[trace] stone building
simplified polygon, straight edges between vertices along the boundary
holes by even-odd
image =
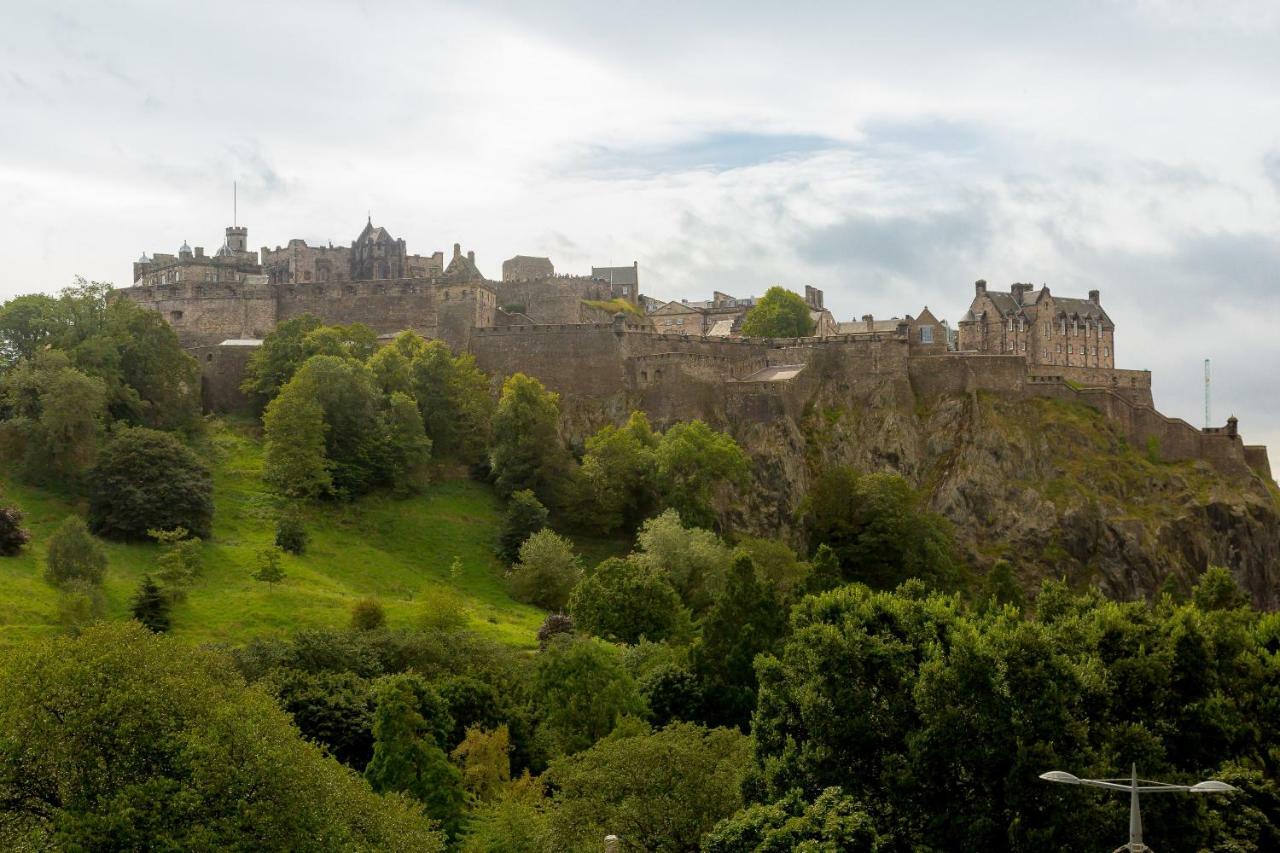
[[[502,269],[502,281],[516,281],[549,278],[555,275],[554,266],[549,258],[517,255],[503,262]]]
[[[273,284],[339,281],[385,280],[407,278],[429,278],[443,274],[443,252],[436,252],[428,256],[408,255],[405,240],[393,238],[384,227],[373,226],[370,219],[350,247],[311,247],[302,239],[291,239],[285,247],[272,250],[267,247],[261,249],[261,266]]]
[[[757,301],[756,297],[738,298],[715,290],[711,300],[699,301],[681,300],[654,305],[647,312],[657,331],[694,334],[718,338],[736,338],[741,336],[741,329],[744,318]],[[804,297],[814,324],[814,336],[822,337],[836,333],[837,324],[832,314],[823,306],[823,291],[806,285]]]
[[[989,290],[984,279],[975,283],[975,296],[968,311],[959,324],[959,350],[988,354],[1015,354],[1025,357],[1029,365],[1111,369],[1115,366],[1114,324],[1100,304],[1100,292],[1092,289],[1086,299],[1053,296],[1046,285],[1037,290],[1030,284],[1014,283],[1008,292]]]

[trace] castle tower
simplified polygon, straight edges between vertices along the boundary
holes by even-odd
[[[243,252],[247,251],[247,227],[241,226],[230,226],[225,229],[226,239],[226,245],[232,250],[236,252]]]

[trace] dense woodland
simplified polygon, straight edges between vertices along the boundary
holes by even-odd
[[[467,477],[494,490],[505,510],[491,537],[511,598],[547,611],[538,635],[513,646],[477,631],[452,598],[424,600],[413,624],[394,623],[376,597],[351,602],[347,624],[196,647],[171,637],[176,603],[198,595],[216,508],[196,366],[162,318],[85,281],[55,297],[28,295],[0,305],[0,454],[7,477],[81,505],[45,541],[44,583],[58,591],[60,624],[49,637],[9,644],[0,666],[0,840],[5,849],[597,851],[615,833],[626,850],[681,851],[1110,849],[1124,839],[1127,805],[1120,797],[1038,781],[1046,769],[1115,777],[1135,762],[1144,776],[1177,783],[1215,777],[1241,788],[1229,797],[1144,800],[1148,842],[1157,850],[1280,850],[1280,616],[1253,610],[1227,571],[1211,568],[1192,591],[1170,588],[1151,601],[1120,603],[1051,580],[1031,590],[1007,561],[980,575],[960,559],[948,526],[901,477],[842,468],[816,472],[792,541],[745,537],[724,525],[725,507],[750,486],[751,460],[729,436],[697,421],[655,427],[640,411],[573,448],[559,436],[560,400],[533,378],[516,373],[498,387],[466,356],[407,331],[383,347],[365,326],[331,327],[307,316],[283,323],[254,355],[244,389],[256,402],[276,541],[242,570],[268,588],[289,585],[289,558],[307,553],[311,509],[389,494],[410,503],[434,480]],[[133,593],[129,620],[107,618],[100,586],[113,570],[103,542],[153,542],[155,567]],[[20,509],[0,494],[0,556],[35,547]],[[582,534],[625,542],[615,556],[588,561],[574,543]]]

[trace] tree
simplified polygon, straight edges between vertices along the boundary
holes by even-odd
[[[608,834],[618,834],[631,847],[657,851],[698,851],[700,837],[742,806],[741,781],[749,763],[750,741],[739,733],[722,729],[710,730],[681,722],[652,733],[606,738],[585,751],[553,762],[546,775],[556,791],[548,818],[553,850],[591,850]]]
[[[674,510],[668,510],[644,523],[637,536],[637,551],[629,558],[639,561],[664,574],[680,594],[682,599],[695,615],[703,613],[709,607],[714,595],[722,586],[733,560],[733,551],[712,532],[704,529],[684,527],[679,514]]]
[[[363,632],[373,631],[386,627],[386,617],[384,609],[380,603],[374,598],[362,598],[353,604],[351,614],[351,628],[356,631]]]
[[[949,527],[944,518],[921,507],[919,494],[899,475],[880,473],[861,476],[848,467],[834,467],[821,474],[805,500],[806,528],[812,545],[827,544],[839,559],[844,580],[863,582],[877,588],[891,588],[909,578],[915,577],[942,588],[955,588],[958,569]]]
[[[537,638],[540,650],[545,651],[556,638],[563,636],[572,636],[574,632],[574,625],[572,617],[563,613],[549,613],[545,618],[537,633]]]
[[[333,489],[332,466],[325,454],[327,426],[324,420],[324,410],[318,402],[308,396],[300,386],[290,386],[286,391],[277,395],[267,406],[264,416],[265,458],[263,479],[279,494],[290,498],[307,499],[328,495]]]
[[[740,555],[734,562],[725,586],[703,620],[701,641],[693,652],[693,668],[702,683],[709,723],[720,725],[746,727],[756,703],[756,677],[753,664],[757,655],[773,651],[786,630],[785,612],[772,588],[757,578],[755,565],[749,556]]]
[[[103,450],[90,476],[89,526],[94,532],[110,539],[143,540],[150,529],[168,530],[183,527],[196,536],[207,538],[211,532],[213,511],[212,480],[208,469],[193,452],[172,435],[145,428],[127,428],[119,431]]]
[[[500,724],[496,729],[488,732],[474,726],[468,729],[462,741],[451,753],[452,758],[461,766],[463,786],[472,802],[486,802],[499,796],[504,785],[510,782],[511,774],[509,753],[511,749],[508,727]]]
[[[706,528],[714,527],[717,519],[715,499],[728,489],[746,485],[750,467],[746,456],[734,440],[726,434],[713,430],[700,420],[676,423],[663,435],[656,450],[657,474],[663,497],[667,505],[677,510],[685,523]]]
[[[688,625],[688,617],[683,608],[678,594],[664,575],[640,561],[611,558],[586,571],[569,596],[568,609],[579,629],[611,641],[636,644],[641,638],[660,641],[675,635]]]
[[[505,512],[496,550],[499,557],[509,564],[514,563],[519,557],[520,548],[529,537],[546,527],[549,514],[547,509],[538,499],[531,490],[525,489],[515,492],[511,495]]]
[[[541,780],[526,773],[503,787],[495,799],[479,805],[470,817],[466,836],[462,840],[462,850],[466,853],[491,853],[496,850],[505,853],[544,853],[549,847],[544,785]]]
[[[651,511],[657,500],[657,467],[655,451],[660,438],[652,429],[644,412],[635,411],[623,427],[606,426],[586,440],[586,450],[579,473],[584,486],[582,498],[584,505],[580,512],[586,522],[606,534],[621,528],[633,528]]]
[[[1014,577],[1012,566],[1007,560],[1000,559],[996,561],[988,572],[984,582],[984,593],[988,601],[996,606],[1012,605],[1021,610],[1024,604],[1024,596]]]
[[[285,579],[285,574],[281,564],[281,552],[279,548],[271,547],[259,551],[256,558],[256,567],[252,577],[256,580],[267,583],[273,586]]]
[[[58,599],[58,622],[68,633],[75,635],[102,618],[106,608],[105,598],[99,586],[81,581],[70,581],[62,586]]]
[[[538,736],[551,754],[566,754],[581,751],[609,733],[622,715],[643,716],[646,710],[636,690],[634,681],[622,665],[620,651],[599,639],[563,637],[555,640],[535,659],[532,695],[538,722]]]
[[[157,557],[157,570],[156,575],[171,593],[176,593],[192,583],[201,573],[203,565],[201,546],[201,540],[197,537],[191,537],[186,529],[180,527],[173,530],[148,530],[149,536],[157,541],[160,547]]]
[[[171,625],[171,600],[149,575],[145,575],[131,603],[131,616],[149,630],[156,633],[163,633],[168,631]]]
[[[436,340],[427,342],[415,335],[410,339],[402,335],[393,345],[410,361],[409,370],[412,393],[422,413],[427,433],[437,454],[444,457],[454,457],[468,464],[477,464],[484,460],[488,450],[495,407],[487,376],[477,368],[473,356],[466,354],[455,356],[444,342]]]
[[[95,459],[106,416],[106,391],[103,382],[72,367],[66,354],[60,351],[43,351],[18,364],[0,377],[0,417],[3,421],[3,454],[17,463],[22,475],[28,481],[39,483],[51,482],[78,486]]]
[[[697,722],[704,720],[704,695],[701,683],[695,674],[685,667],[674,663],[666,663],[658,666],[641,677],[638,685],[640,694],[650,709],[652,722],[660,727],[678,721]]]
[[[432,442],[425,434],[423,422],[415,401],[403,392],[393,392],[388,401],[385,413],[387,454],[389,458],[387,477],[397,492],[407,493],[426,481],[425,467],[431,456]]]
[[[0,505],[0,556],[16,556],[31,539],[30,531],[22,527],[23,513],[14,507]]]
[[[805,591],[809,594],[818,594],[835,588],[844,583],[843,573],[840,566],[839,559],[829,545],[823,543],[818,546],[811,561],[811,573],[806,580]]]
[[[419,698],[409,678],[393,678],[379,690],[374,721],[374,753],[364,775],[376,792],[404,792],[422,802],[426,813],[439,822],[452,837],[461,826],[464,800],[460,773],[449,761],[419,708]]]
[[[550,610],[560,610],[564,608],[574,587],[582,574],[582,562],[569,541],[548,529],[542,529],[529,537],[520,547],[518,560],[508,573],[508,582],[513,598]]]
[[[741,332],[745,337],[772,337],[777,338],[808,337],[814,333],[816,325],[810,314],[810,309],[801,296],[780,286],[772,286],[746,314],[743,321]]]
[[[263,407],[275,398],[279,391],[293,376],[298,369],[312,354],[303,342],[307,334],[321,325],[320,319],[308,313],[282,321],[275,328],[254,351],[249,359],[241,389]]]
[[[836,786],[823,791],[813,803],[806,803],[796,791],[776,803],[754,805],[720,822],[702,840],[703,853],[764,853],[787,850],[837,850],[843,853],[874,853],[888,848],[881,845],[886,841],[878,832],[873,818],[864,807]]]
[[[1203,574],[1193,591],[1193,599],[1197,607],[1203,610],[1228,610],[1248,606],[1249,601],[1248,595],[1241,588],[1229,570],[1219,566],[1211,566]]]
[[[66,518],[49,540],[44,577],[50,583],[59,586],[76,580],[95,586],[100,585],[107,565],[107,556],[101,544],[90,533],[82,517],[73,515]]]
[[[7,368],[24,359],[29,359],[62,328],[63,323],[57,299],[43,294],[30,294],[16,297],[0,305],[0,368]]]
[[[325,746],[332,756],[357,772],[363,771],[371,759],[373,748],[372,728],[375,703],[373,682],[352,672],[308,672],[286,667],[277,667],[271,671],[261,683],[290,715],[304,736]]]
[[[519,372],[506,379],[493,421],[494,438],[490,456],[490,462],[498,492],[506,497],[519,490],[530,489],[545,502],[566,473],[568,458],[558,432],[559,408],[558,395],[545,389],[539,381]]]
[[[291,506],[277,517],[275,532],[274,544],[286,553],[300,556],[305,553],[309,538],[301,513],[296,506]]]
[[[6,804],[0,839],[4,849],[317,851],[327,849],[443,850],[443,840],[415,808],[397,798],[377,797],[364,783],[299,736],[287,714],[265,692],[248,688],[224,655],[184,645],[131,624],[109,624],[88,628],[78,636],[24,644],[0,661],[0,767],[0,800]]]

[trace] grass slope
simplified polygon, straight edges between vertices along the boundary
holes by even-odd
[[[255,635],[324,626],[346,626],[353,601],[371,595],[383,603],[390,627],[411,627],[440,608],[460,608],[479,632],[511,645],[532,647],[543,612],[512,600],[504,590],[501,565],[491,553],[502,506],[488,486],[460,477],[445,479],[408,498],[372,494],[354,503],[311,507],[306,518],[311,540],[305,556],[283,556],[286,579],[275,587],[252,579],[256,553],[273,543],[276,505],[261,481],[262,451],[250,425],[213,421],[203,448],[213,467],[216,505],[213,536],[204,545],[204,573],[173,612],[173,635],[191,642],[241,642]],[[58,593],[42,579],[47,538],[67,514],[84,511],[84,505],[16,482],[0,473],[5,501],[19,506],[35,539],[20,557],[0,558],[0,645],[58,631]],[[109,618],[127,618],[130,600],[143,574],[154,570],[155,545],[107,543],[109,566],[104,586]],[[581,544],[594,557],[617,551],[619,542],[593,540]],[[450,573],[455,557],[462,563],[460,573]]]

